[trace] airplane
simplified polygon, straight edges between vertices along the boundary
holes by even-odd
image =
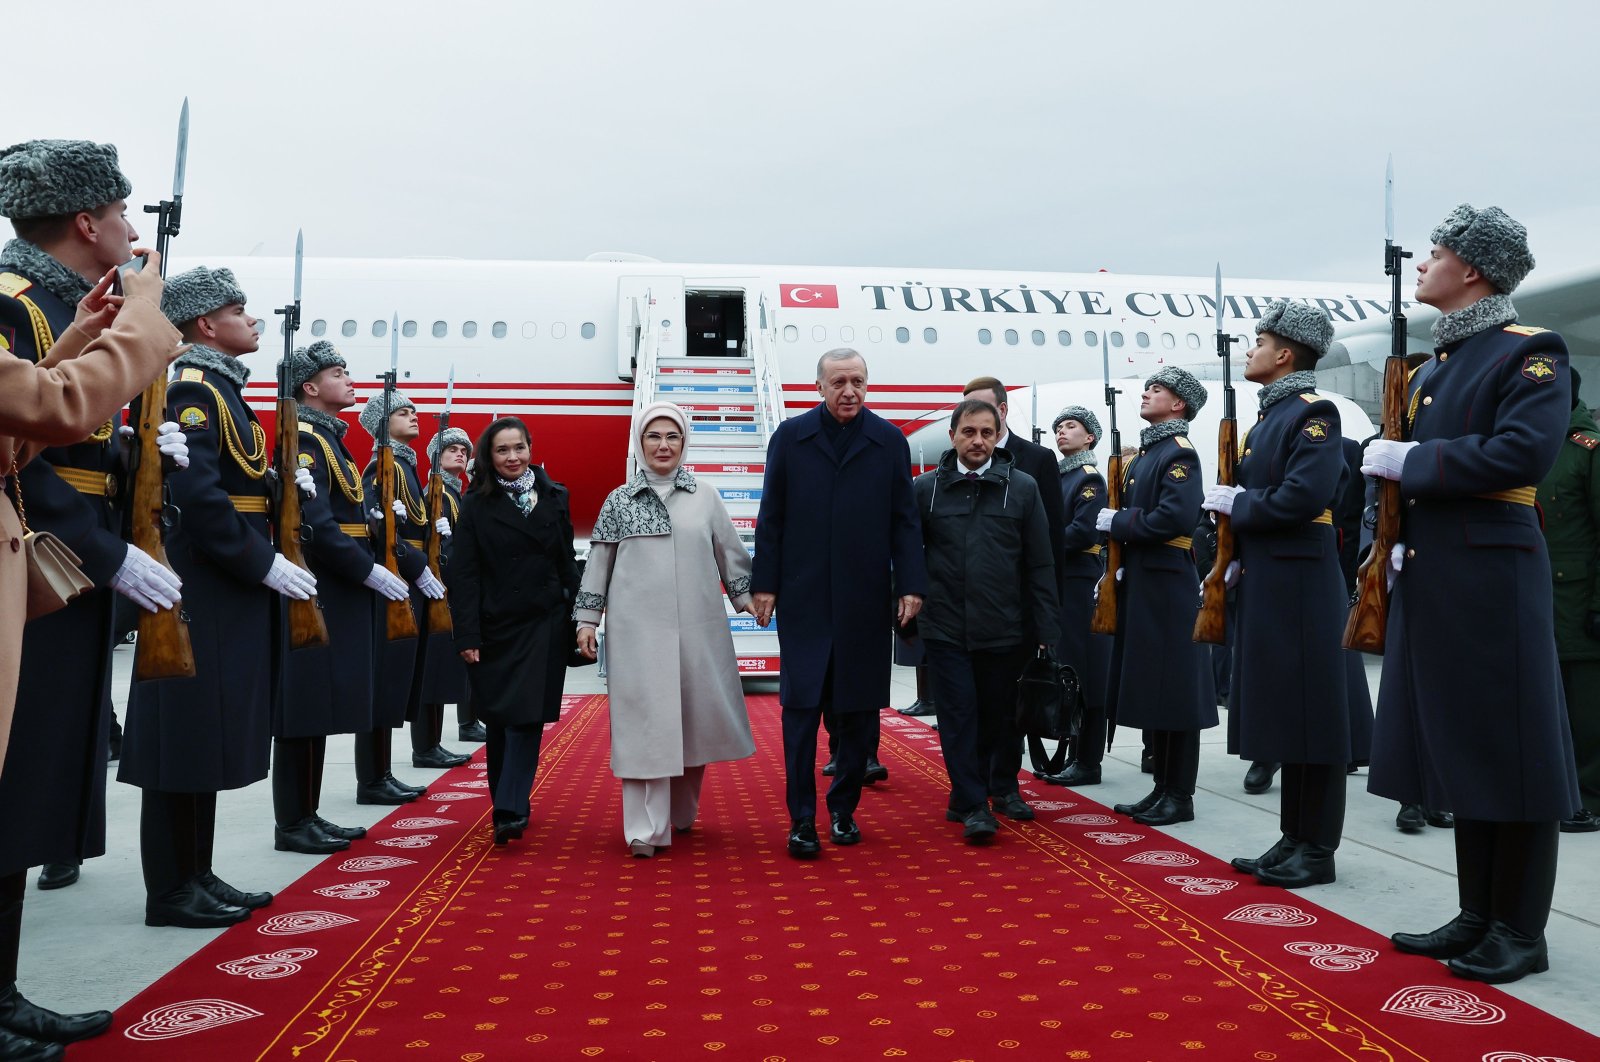
[[[1062,394],[1099,409],[1105,362],[1123,395],[1120,418],[1125,444],[1137,444],[1137,395],[1145,376],[1169,363],[1189,367],[1215,390],[1217,311],[1213,277],[936,269],[668,263],[625,252],[600,252],[581,262],[306,258],[299,346],[328,338],[347,360],[365,401],[390,361],[390,317],[401,315],[399,385],[422,415],[421,454],[444,409],[447,375],[456,371],[451,422],[474,438],[498,415],[520,415],[531,429],[535,459],[569,489],[580,555],[604,497],[631,471],[627,430],[634,410],[657,398],[679,402],[692,419],[686,466],[720,491],[740,532],[750,539],[759,507],[766,438],[782,419],[816,404],[815,364],[824,350],[852,346],[869,364],[868,407],[906,431],[920,467],[933,465],[945,447],[944,422],[968,378],[992,374],[1013,388],[1010,427],[1030,431],[1034,404],[1020,388],[1048,397],[1038,417],[1046,431]],[[1324,391],[1345,396],[1353,427],[1368,435],[1381,399],[1381,361],[1390,351],[1389,284],[1225,278],[1222,325],[1235,338],[1233,379],[1242,381],[1243,354],[1254,341],[1254,323],[1274,298],[1300,299],[1327,309],[1336,323],[1335,343],[1317,373]],[[1550,279],[1532,278],[1513,296],[1523,321],[1563,332],[1586,374],[1585,392],[1600,395],[1600,268]],[[203,265],[232,268],[264,332],[245,397],[270,430],[283,322],[270,311],[291,301],[292,258],[205,258]],[[746,617],[731,617],[743,672],[776,673],[776,638]],[[1404,302],[1410,351],[1430,351],[1431,309]],[[1213,401],[1195,423],[1194,444],[1212,456],[1221,401]],[[359,463],[367,459],[371,442],[357,429],[346,438]],[[1241,416],[1248,425],[1254,405],[1240,401]]]

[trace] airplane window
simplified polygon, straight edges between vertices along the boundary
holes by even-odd
[[[341,334],[346,337],[352,337],[356,334],[357,328],[357,323],[353,320],[345,320],[341,327]]]
[[[1150,345],[1150,335],[1143,331],[1136,333],[1136,342],[1139,347],[1147,349]]]
[[[924,341],[929,344],[937,344],[938,336],[936,328],[930,327],[926,327],[923,332]]]
[[[1013,329],[1007,329],[1004,334],[1005,340],[1008,345],[1017,345],[1019,341],[1019,336],[1017,331]]]
[[[1058,332],[1058,344],[1064,347],[1072,346],[1072,337],[1070,332],[1063,330]]]
[[[909,329],[904,326],[896,327],[895,334],[897,342],[902,343],[909,343]]]
[[[408,338],[414,337],[417,333],[417,322],[413,320],[406,320],[401,327],[402,335]]]
[[[813,341],[820,343],[826,341],[826,327],[819,325],[814,325],[811,333]]]
[[[978,339],[981,344],[986,345],[990,344],[992,340],[992,334],[988,328],[978,330]]]
[[[388,322],[383,320],[375,320],[372,325],[371,331],[373,336],[380,338],[384,337],[388,330]]]
[[[524,339],[531,339],[536,337],[537,333],[537,325],[533,322],[524,322],[522,326],[522,335]]]
[[[1031,339],[1034,345],[1039,346],[1043,346],[1046,340],[1043,330],[1033,330],[1031,333]]]
[[[1124,339],[1120,331],[1114,331],[1109,334],[1110,345],[1116,348],[1121,348],[1124,344]]]
[[[871,343],[881,343],[883,338],[882,328],[876,326],[870,326],[868,330],[868,338]]]
[[[840,340],[846,343],[853,342],[855,338],[853,327],[847,325],[840,327]]]
[[[593,339],[596,333],[596,325],[592,322],[585,322],[581,327],[581,334],[583,339]]]
[[[1161,333],[1161,344],[1164,349],[1173,349],[1175,345],[1175,341],[1174,336],[1170,333]]]
[[[565,338],[566,332],[566,326],[564,322],[554,322],[551,327],[551,337],[558,340]]]
[[[1091,347],[1096,347],[1099,342],[1099,335],[1092,331],[1085,333],[1085,344]]]
[[[798,328],[794,325],[786,325],[783,330],[783,336],[785,341],[791,343],[798,342]]]
[[[492,333],[494,338],[499,339],[505,338],[507,334],[507,326],[505,322],[501,321],[496,321],[492,327]]]
[[[474,321],[463,322],[461,331],[464,338],[472,339],[476,337],[478,329],[478,324]]]
[[[1186,336],[1187,346],[1192,349],[1199,349],[1201,345],[1199,336],[1195,333],[1191,333]]]
[[[323,319],[317,319],[312,322],[311,331],[314,336],[323,336],[326,332],[327,322]]]
[[[436,338],[443,338],[447,335],[448,329],[447,323],[443,321],[435,321],[432,326],[432,335]]]

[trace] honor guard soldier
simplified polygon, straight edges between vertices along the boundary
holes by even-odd
[[[1565,441],[1571,408],[1567,348],[1554,332],[1518,323],[1510,295],[1534,265],[1523,226],[1494,206],[1478,210],[1463,203],[1432,232],[1433,250],[1418,266],[1417,300],[1442,311],[1433,326],[1434,354],[1410,380],[1405,440],[1376,439],[1364,449],[1363,473],[1399,482],[1402,539],[1390,555],[1394,574],[1368,789],[1379,796],[1454,812],[1460,914],[1435,931],[1391,937],[1400,950],[1446,960],[1456,975],[1495,984],[1548,969],[1545,930],[1556,876],[1559,822],[1580,807],[1553,626],[1550,564],[1534,503],[1536,485],[1550,472]]]
[[[1338,406],[1315,391],[1315,366],[1333,338],[1333,322],[1323,309],[1280,300],[1269,306],[1256,327],[1258,340],[1246,357],[1244,378],[1260,385],[1258,419],[1242,441],[1234,485],[1217,484],[1207,490],[1203,509],[1230,517],[1237,548],[1225,579],[1235,589],[1234,644],[1227,751],[1255,762],[1281,763],[1280,839],[1257,859],[1233,859],[1233,866],[1267,884],[1296,888],[1334,881],[1334,853],[1342,836],[1347,767],[1352,758],[1343,638],[1347,610],[1332,510],[1347,477]]]
[[[454,646],[453,635],[447,631],[429,631],[425,643],[426,658],[421,692],[422,718],[429,725],[425,734],[415,722],[412,727],[414,757],[441,750],[445,704],[456,704],[458,733],[461,740],[485,741],[487,734],[473,715],[465,666]],[[430,466],[440,472],[444,490],[439,521],[432,531],[441,537],[440,552],[441,581],[449,588],[449,557],[454,528],[458,520],[465,472],[472,455],[472,445],[466,431],[452,427],[434,435],[427,447]],[[426,509],[431,512],[432,495],[425,491]]]
[[[1198,581],[1192,555],[1192,531],[1198,521],[1204,494],[1199,457],[1188,437],[1189,419],[1202,408],[1208,393],[1192,374],[1170,365],[1146,380],[1139,415],[1149,423],[1141,432],[1140,451],[1127,472],[1122,509],[1102,508],[1095,526],[1123,542],[1118,628],[1113,653],[1107,714],[1117,723],[1147,730],[1155,783],[1151,792],[1135,803],[1115,805],[1115,810],[1144,825],[1168,825],[1194,819],[1193,796],[1199,767],[1199,731],[1218,725],[1208,651],[1192,639],[1197,610]]]
[[[308,563],[318,582],[318,596],[329,635],[328,646],[309,646],[287,652],[279,709],[275,716],[272,780],[276,849],[319,855],[341,850],[366,833],[364,828],[338,826],[318,815],[327,735],[367,734],[372,731],[373,657],[381,599],[400,601],[410,597],[407,584],[374,560],[359,469],[342,441],[349,425],[336,414],[357,402],[354,383],[341,354],[325,339],[294,351],[288,363],[289,385],[297,403],[300,433],[297,466],[313,482],[314,494],[302,502],[303,519],[310,532],[303,545]]]
[[[389,393],[388,431],[395,455],[395,494],[392,513],[375,514],[379,499],[376,459],[369,464],[362,477],[369,515],[396,520],[395,553],[401,575],[417,589],[410,594],[419,632],[424,630],[425,599],[443,597],[443,587],[427,568],[424,493],[419,479],[415,452],[408,444],[419,435],[415,404],[397,391]],[[363,804],[403,804],[426,792],[426,788],[399,783],[391,772],[392,730],[405,723],[416,685],[418,662],[422,655],[418,637],[389,641],[380,631],[374,685],[373,730],[356,740],[357,802]],[[357,419],[376,441],[383,430],[384,395],[380,393],[370,398]]]
[[[290,563],[274,549],[269,524],[269,443],[241,393],[250,371],[238,360],[258,349],[257,321],[245,311],[246,297],[229,270],[200,267],[168,279],[162,309],[193,347],[174,364],[177,373],[168,390],[168,414],[181,426],[190,447],[190,468],[169,481],[172,500],[182,517],[165,542],[169,558],[181,578],[195,665],[195,676],[133,682],[118,779],[143,789],[139,843],[146,889],[146,925],[215,928],[237,923],[272,900],[271,892],[245,893],[219,878],[212,867],[217,791],[247,786],[268,776],[275,644],[274,594],[306,600],[316,592],[313,574]]]
[[[1111,644],[1107,638],[1091,633],[1095,587],[1103,571],[1103,535],[1096,528],[1099,513],[1106,505],[1106,480],[1094,463],[1094,449],[1102,434],[1098,417],[1084,406],[1070,406],[1059,413],[1051,425],[1061,457],[1058,466],[1058,487],[1064,514],[1064,530],[1057,564],[1062,590],[1060,639],[1056,650],[1059,662],[1073,667],[1084,695],[1084,715],[1081,730],[1075,742],[1076,755],[1061,773],[1043,776],[1046,782],[1069,787],[1100,784],[1106,736],[1106,695]]]

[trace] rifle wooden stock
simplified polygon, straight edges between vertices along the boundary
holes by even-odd
[[[163,541],[164,477],[161,454],[157,444],[157,427],[165,419],[167,380],[164,371],[143,392],[139,405],[138,444],[131,503],[132,544],[171,570]],[[134,675],[139,681],[194,676],[197,672],[186,618],[182,615],[180,600],[173,608],[152,612],[140,609]]]
[[[279,496],[277,511],[277,543],[280,553],[292,564],[309,570],[301,539],[303,517],[300,497],[295,475],[298,468],[299,438],[297,405],[293,400],[280,397],[277,406],[277,465]],[[291,649],[325,646],[331,643],[319,598],[313,597],[306,600],[286,599]]]
[[[428,539],[427,558],[429,570],[443,585],[441,562],[442,540],[437,531],[437,524],[443,514],[443,505],[445,490],[443,477],[436,469],[430,473],[428,515],[430,534]],[[439,599],[429,599],[426,613],[427,627],[430,634],[454,632],[447,597]]]
[[[1343,637],[1343,647],[1381,655],[1384,648],[1390,594],[1387,573],[1389,555],[1400,539],[1401,500],[1398,482],[1381,478],[1378,483],[1377,519],[1370,552],[1358,571],[1356,600],[1350,611]],[[1385,361],[1383,392],[1383,439],[1399,441],[1402,437],[1402,419],[1406,406],[1408,375],[1406,359],[1391,355]]]
[[[382,532],[381,536],[382,562],[387,570],[403,581],[395,551],[397,537],[396,518],[392,510],[396,494],[395,485],[396,467],[392,448],[386,445],[378,450],[377,482],[382,519]],[[393,641],[418,637],[418,629],[409,598],[399,601],[386,601],[386,640]]]
[[[1200,643],[1226,644],[1226,570],[1235,557],[1236,545],[1230,517],[1216,512],[1217,547],[1213,567],[1202,582],[1202,601],[1193,630],[1193,640]],[[1219,426],[1217,483],[1234,487],[1236,479],[1236,462],[1238,458],[1237,419],[1224,417]]]
[[[1095,607],[1091,621],[1092,634],[1115,635],[1118,623],[1118,614],[1116,572],[1121,566],[1121,543],[1113,536],[1108,535],[1104,552],[1106,569],[1097,585]],[[1113,440],[1113,452],[1107,459],[1107,507],[1115,509],[1122,506],[1123,468],[1124,459]]]

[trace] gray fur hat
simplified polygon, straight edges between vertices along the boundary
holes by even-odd
[[[1074,405],[1064,408],[1054,419],[1051,425],[1052,431],[1056,430],[1064,420],[1074,420],[1080,423],[1094,438],[1098,444],[1102,436],[1100,423],[1095,414],[1086,407],[1081,405]]]
[[[131,195],[131,182],[120,172],[116,147],[80,140],[29,140],[0,150],[0,216],[18,220],[66,215],[98,208]]]
[[[469,459],[473,452],[473,446],[467,433],[461,429],[454,426],[436,434],[430,441],[427,448],[427,455],[431,464],[437,464],[444,448],[451,445],[464,445]]]
[[[1536,264],[1528,246],[1526,228],[1497,207],[1491,206],[1478,210],[1464,203],[1457,206],[1430,235],[1432,243],[1448,248],[1481,273],[1502,293],[1511,294]]]
[[[181,326],[225,306],[247,303],[247,296],[237,283],[231,270],[224,268],[213,270],[203,266],[199,266],[166,280],[162,301],[162,311],[175,326]]]
[[[358,422],[374,439],[378,437],[384,416],[384,395],[381,390],[368,400],[358,417]],[[389,407],[389,414],[408,408],[415,409],[416,404],[397,390],[391,393]]]
[[[1160,384],[1186,403],[1185,418],[1192,420],[1200,412],[1208,398],[1208,393],[1199,380],[1187,371],[1176,366],[1167,365],[1152,375],[1145,382],[1146,389],[1152,384]]]
[[[347,367],[347,363],[334,345],[326,340],[319,340],[306,347],[296,348],[288,358],[290,392],[298,397],[299,388],[327,367]]]
[[[1332,339],[1334,330],[1331,317],[1325,309],[1294,301],[1278,300],[1269,305],[1256,327],[1256,334],[1267,332],[1284,339],[1299,343],[1311,349],[1319,358],[1326,354]]]

